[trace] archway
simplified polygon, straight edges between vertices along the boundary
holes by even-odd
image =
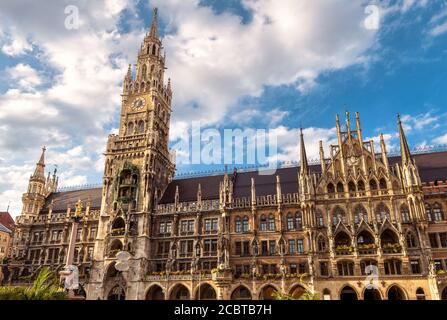
[[[340,295],[340,300],[344,300],[351,301],[358,300],[358,297],[356,292],[353,288],[349,286],[346,286],[341,290]]]
[[[217,295],[215,289],[210,285],[206,283],[201,285],[200,285],[198,289],[197,288],[196,299],[198,298],[200,300],[215,300],[217,299]]]
[[[274,293],[277,292],[277,289],[271,285],[266,285],[262,290],[259,297],[262,300],[274,300]]]
[[[290,295],[295,299],[297,300],[301,298],[301,297],[306,291],[307,290],[300,285],[296,285],[290,292]]]
[[[123,235],[125,231],[125,222],[123,218],[119,217],[118,217],[113,221],[112,226],[112,235],[115,236]]]
[[[157,285],[153,285],[148,291],[146,295],[146,300],[165,300],[165,295],[162,288],[161,287]]]
[[[364,300],[382,300],[380,292],[376,289],[375,288],[371,288],[369,289],[365,289],[364,294]]]
[[[109,293],[107,300],[125,300],[125,289],[120,286],[114,286]]]
[[[252,296],[250,291],[247,287],[243,286],[240,286],[233,290],[233,291],[231,295],[231,300],[252,300]]]
[[[190,293],[189,291],[184,285],[180,284],[176,286],[175,286],[173,290],[171,291],[170,298],[172,300],[190,300]]]
[[[388,295],[387,293],[388,299],[389,300],[395,301],[400,300],[406,300],[405,294],[401,288],[396,285],[394,285],[388,289]]]
[[[441,296],[441,300],[447,300],[447,287],[445,287],[442,292]]]

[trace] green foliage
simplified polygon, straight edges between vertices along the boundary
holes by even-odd
[[[21,287],[0,287],[0,300],[63,300],[67,299],[68,295],[63,289],[59,287],[57,278],[49,269],[45,267],[41,271],[34,282],[32,286],[27,288]]]
[[[275,291],[272,295],[275,300],[295,300],[294,298],[287,294],[277,291]]]
[[[311,291],[307,291],[298,299],[301,300],[320,300],[320,298],[318,294],[310,292]]]
[[[298,300],[316,300],[320,300],[318,294],[310,292],[311,291],[305,291]],[[278,291],[275,291],[273,294],[273,298],[276,300],[296,300],[298,299],[296,299],[289,295]]]

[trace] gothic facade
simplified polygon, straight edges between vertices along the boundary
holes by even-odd
[[[79,268],[87,299],[270,299],[276,291],[298,298],[310,291],[325,299],[447,299],[447,208],[447,152],[435,152],[412,156],[399,118],[398,122],[401,156],[389,157],[382,135],[378,153],[373,142],[363,140],[359,114],[355,114],[354,129],[347,113],[344,127],[336,118],[337,145],[330,145],[330,155],[325,155],[320,142],[320,165],[308,164],[303,133],[300,137],[300,166],[278,169],[274,175],[260,175],[255,170],[183,179],[174,178],[175,160],[168,148],[172,92],[170,81],[164,82],[165,62],[155,12],[151,27],[140,48],[134,78],[130,65],[123,86],[119,133],[108,137],[102,188],[57,192],[57,172],[45,178],[44,149],[23,199],[23,210],[17,221],[10,265],[12,280],[18,282],[36,274],[43,265],[59,271],[65,262],[74,205],[79,198],[85,207],[78,231],[74,260]],[[116,267],[122,260],[118,252],[130,252],[126,270],[120,271]]]

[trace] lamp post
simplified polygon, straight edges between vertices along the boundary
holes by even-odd
[[[79,274],[76,267],[73,264],[75,248],[76,240],[78,225],[82,218],[81,215],[83,206],[81,200],[79,199],[76,206],[75,214],[71,217],[72,221],[72,225],[69,242],[67,258],[64,270],[60,272],[61,276],[61,280],[64,280],[65,286],[68,290],[70,298],[76,298],[74,292],[75,289],[78,289],[79,285]],[[67,283],[69,277],[72,281],[71,283]]]

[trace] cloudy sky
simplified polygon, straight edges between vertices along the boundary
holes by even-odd
[[[447,1],[409,0],[390,1],[314,0],[148,0],[63,1],[1,0],[0,8],[0,210],[4,210],[10,202],[10,211],[16,216],[21,210],[21,196],[40,153],[41,146],[47,145],[47,170],[59,167],[61,186],[67,186],[101,182],[102,154],[108,134],[116,131],[120,105],[121,83],[129,63],[135,63],[138,48],[150,24],[152,7],[159,7],[160,30],[167,55],[167,73],[172,79],[174,92],[173,115],[171,126],[171,147],[179,148],[193,121],[201,120],[202,128],[213,128],[222,131],[229,128],[269,129],[277,135],[281,160],[298,160],[297,135],[299,126],[304,126],[309,158],[317,158],[319,139],[328,144],[334,140],[334,121],[336,113],[360,111],[365,137],[375,140],[382,131],[391,149],[397,147],[396,114],[401,113],[412,148],[447,144]],[[80,19],[78,28],[67,28],[65,23],[74,6],[78,9]],[[179,163],[178,172],[207,169],[204,165],[193,166]],[[380,22],[374,29],[374,11],[364,9],[371,4],[379,8]],[[179,150],[180,161],[186,150]]]

